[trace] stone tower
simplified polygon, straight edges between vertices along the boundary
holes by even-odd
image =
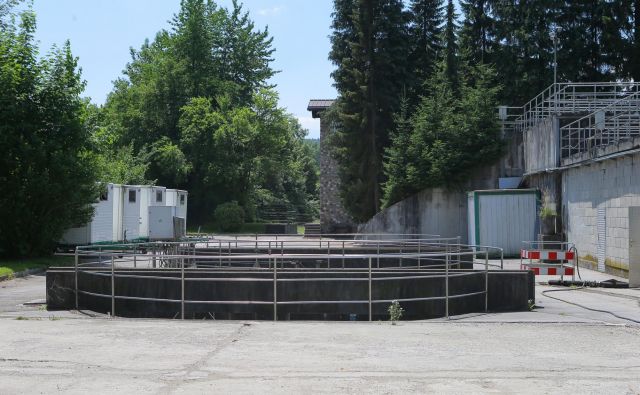
[[[339,194],[340,180],[339,180],[337,164],[330,152],[330,148],[328,144],[328,139],[333,130],[331,126],[327,120],[323,118],[323,112],[331,106],[335,100],[310,100],[308,107],[308,111],[312,112],[312,118],[320,118],[320,221],[322,233],[349,233],[354,231],[354,225],[352,220],[342,205]]]

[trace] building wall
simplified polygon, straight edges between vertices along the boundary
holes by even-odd
[[[342,204],[339,194],[340,183],[337,164],[331,153],[328,142],[331,132],[331,128],[328,121],[321,117],[320,142],[320,220],[322,233],[331,233],[337,231],[342,232],[353,226],[353,221],[347,213]]]
[[[605,213],[605,225],[606,233],[604,254],[608,271],[617,272],[621,269],[628,270],[629,264],[629,206],[640,206],[640,153],[572,168],[562,172],[562,200],[563,210],[566,216],[566,229],[568,241],[575,243],[581,257],[588,255],[596,259],[598,254],[598,209]]]

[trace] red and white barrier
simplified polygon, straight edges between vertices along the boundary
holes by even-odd
[[[554,260],[573,260],[575,257],[575,253],[572,251],[548,250],[524,250],[524,248],[521,252],[521,258],[526,259],[531,259]]]
[[[567,267],[539,266],[535,266],[523,264],[525,268],[534,272],[534,275],[573,275],[575,270],[571,267]]]

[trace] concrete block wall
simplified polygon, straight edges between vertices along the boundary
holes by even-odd
[[[590,255],[597,258],[598,230],[598,209],[604,209],[606,225],[606,243],[605,256],[610,269],[628,270],[629,264],[629,207],[640,206],[640,153],[635,155],[606,160],[566,170],[562,175],[562,201],[568,241],[574,242],[581,256]]]

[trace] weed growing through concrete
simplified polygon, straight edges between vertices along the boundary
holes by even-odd
[[[388,310],[390,317],[390,321],[392,322],[392,326],[393,325],[397,324],[395,323],[400,320],[404,312],[404,310],[401,306],[397,300],[393,300],[388,309]]]
[[[528,307],[529,311],[533,311],[536,307],[535,302],[533,299],[529,299],[528,302]]]

